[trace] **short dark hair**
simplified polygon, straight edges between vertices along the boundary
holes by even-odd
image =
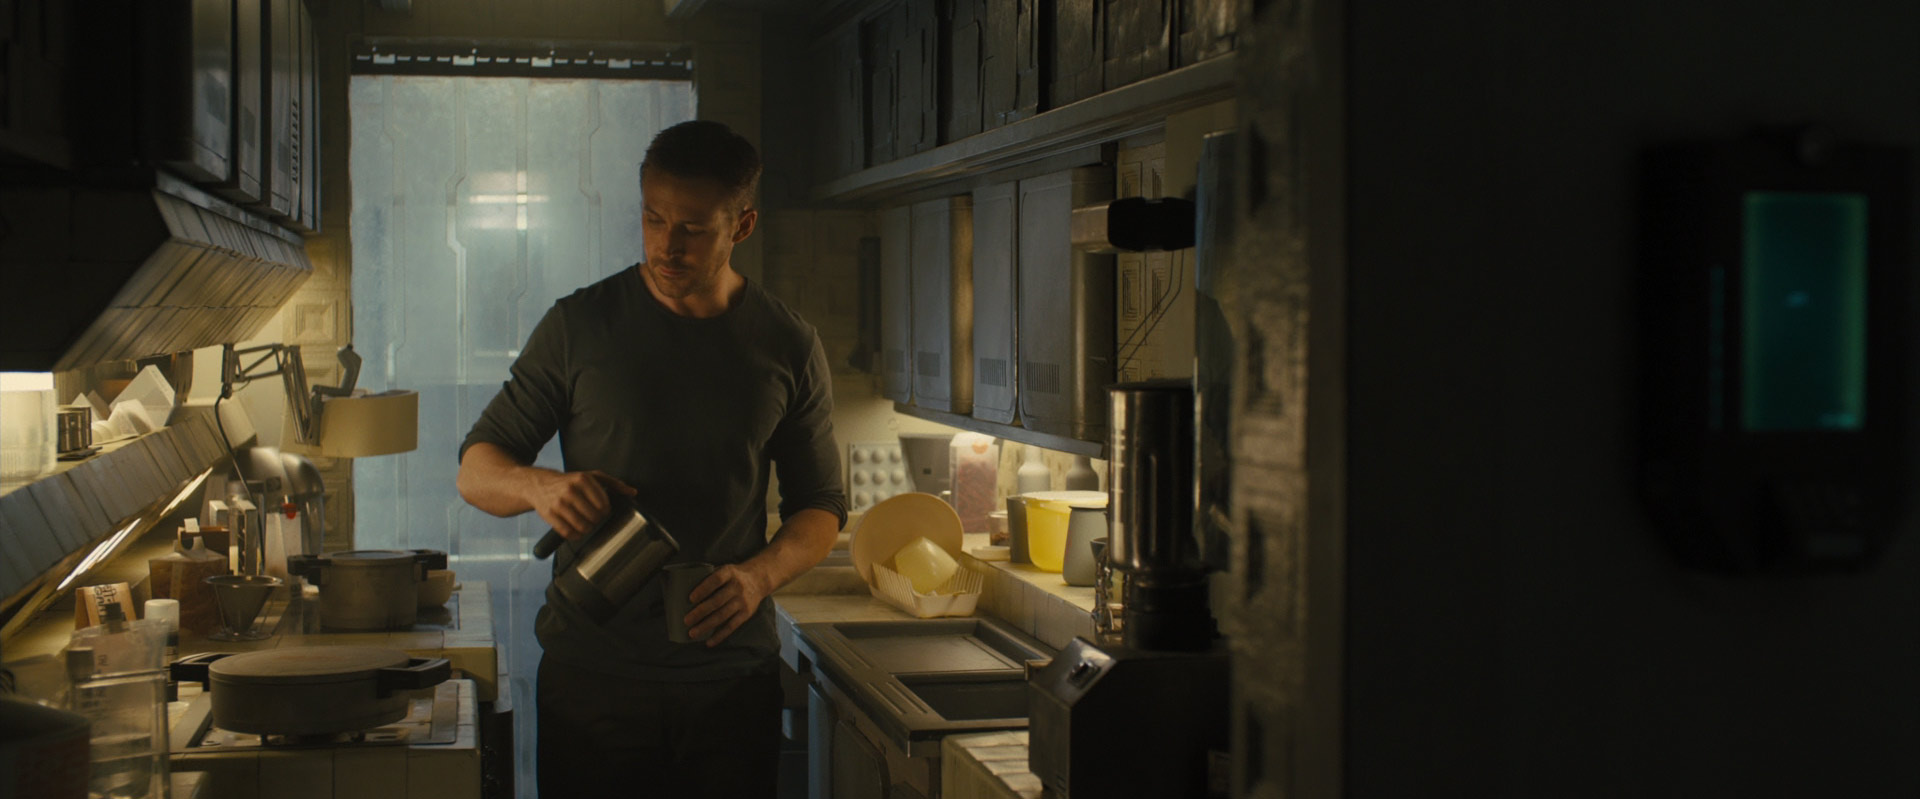
[[[714,180],[736,195],[743,208],[751,204],[762,170],[759,154],[751,143],[722,123],[709,120],[694,120],[673,125],[659,132],[647,148],[640,169],[642,184],[648,170],[656,170],[682,178],[701,178]]]

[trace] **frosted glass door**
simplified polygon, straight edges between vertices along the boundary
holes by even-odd
[[[549,577],[548,563],[531,561],[528,550],[546,528],[535,515],[496,519],[465,505],[455,490],[458,444],[499,387],[533,327],[555,300],[642,259],[638,163],[655,132],[694,115],[690,82],[398,76],[354,76],[350,89],[353,343],[365,359],[362,386],[411,388],[420,392],[418,449],[404,455],[359,459],[355,464],[355,545],[361,548],[426,548],[446,550],[460,580],[486,580],[494,592],[493,625],[506,650],[520,741],[533,742],[532,684],[539,655],[530,627]],[[518,785],[532,796],[532,746],[523,746]],[[540,456],[541,465],[560,466],[557,441]]]

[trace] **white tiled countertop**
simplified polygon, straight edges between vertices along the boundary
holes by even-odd
[[[1051,795],[1044,792],[1042,782],[1028,768],[1029,736],[1026,730],[947,736],[942,743],[942,796],[946,799],[1032,799]]]

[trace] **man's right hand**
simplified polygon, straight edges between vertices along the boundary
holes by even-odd
[[[638,491],[613,476],[598,470],[580,472],[545,472],[536,478],[527,495],[527,501],[541,518],[564,538],[570,541],[581,540],[607,517],[612,507],[611,490],[631,497]]]

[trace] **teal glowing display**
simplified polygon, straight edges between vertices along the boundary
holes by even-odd
[[[1865,422],[1867,319],[1867,200],[1865,195],[1848,193],[1750,192],[1744,195],[1743,221],[1741,363],[1741,418],[1747,431],[1859,431]]]

